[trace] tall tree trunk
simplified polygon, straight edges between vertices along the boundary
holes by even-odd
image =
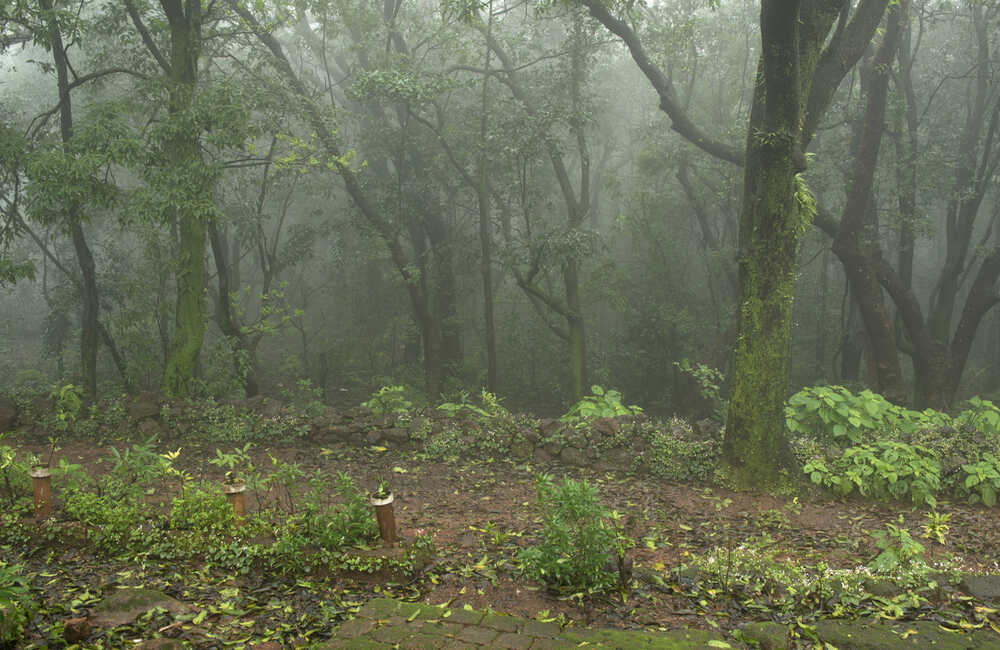
[[[876,389],[892,402],[905,403],[907,396],[898,355],[893,325],[883,298],[883,290],[870,260],[880,255],[878,241],[862,242],[862,237],[877,237],[877,228],[873,227],[874,176],[879,154],[885,116],[890,71],[906,16],[908,1],[904,0],[890,9],[888,28],[867,72],[866,79],[867,102],[853,163],[847,199],[837,235],[832,248],[843,264],[850,288],[860,312],[865,327],[869,365],[874,367]]]
[[[81,328],[80,351],[82,383],[85,395],[91,399],[96,399],[97,393],[98,318],[99,302],[95,262],[80,222],[80,205],[75,204],[66,206],[66,226],[70,231],[81,275]],[[59,99],[61,137],[67,156],[70,152],[73,129],[73,118],[68,71],[69,66],[60,30],[53,9],[52,0],[39,0],[39,6],[45,14],[49,36],[49,43],[56,71]]]
[[[481,252],[481,272],[483,285],[484,317],[487,366],[486,388],[490,393],[498,392],[498,370],[496,346],[496,331],[494,315],[494,298],[492,272],[492,223],[488,172],[487,145],[489,97],[489,74],[483,74],[482,79],[481,100],[480,107],[479,172],[478,187],[476,191],[479,215],[479,233]],[[490,0],[486,6],[487,16],[487,34],[491,34],[493,22],[493,2]],[[491,49],[486,45],[484,55],[484,70],[489,70],[491,62]]]
[[[244,394],[249,398],[259,394],[258,369],[256,354],[256,341],[252,339],[244,332],[233,304],[232,295],[233,291],[232,274],[233,265],[229,263],[227,242],[214,220],[208,223],[208,233],[216,268],[218,284],[218,303],[216,307],[216,320],[221,332],[232,341],[236,351],[241,352],[245,355],[245,362],[237,353],[233,360],[237,375],[243,374]]]
[[[565,285],[567,314],[566,318],[569,337],[569,343],[571,378],[574,399],[578,401],[588,393],[586,339],[579,290],[578,263],[577,259],[571,259],[566,262],[564,270],[564,281]]]
[[[774,473],[792,468],[794,461],[784,435],[784,403],[787,390],[790,348],[791,316],[799,242],[807,224],[795,201],[796,174],[803,171],[804,155],[798,150],[801,119],[799,39],[799,1],[762,0],[761,21],[762,50],[748,132],[744,176],[744,193],[739,232],[739,275],[741,294],[738,335],[734,352],[730,404],[722,453],[737,485],[769,485],[783,480]]]
[[[211,216],[204,213],[203,201],[210,197],[207,179],[195,176],[203,169],[197,134],[178,124],[167,145],[168,164],[188,171],[189,192],[175,209],[179,233],[179,245],[176,274],[176,288],[175,329],[170,354],[166,362],[162,386],[163,393],[175,396],[186,396],[190,394],[205,331],[204,262],[207,219]],[[171,118],[181,121],[191,107],[197,81],[201,33],[201,0],[160,0],[170,27],[171,45],[168,110]]]

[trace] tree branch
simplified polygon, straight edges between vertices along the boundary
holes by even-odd
[[[690,119],[683,107],[670,80],[663,73],[657,65],[651,62],[642,44],[634,30],[623,21],[612,15],[601,0],[577,0],[587,8],[591,16],[620,38],[626,44],[633,59],[652,85],[659,97],[660,107],[672,120],[672,129],[696,146],[713,156],[740,166],[744,163],[744,150],[719,141],[708,135]]]
[[[168,77],[171,75],[171,67],[160,51],[143,21],[133,1],[134,0],[124,0],[125,7],[134,25],[139,33],[141,38],[149,51]]]

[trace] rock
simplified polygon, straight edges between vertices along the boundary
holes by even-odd
[[[76,644],[85,640],[89,635],[91,630],[91,626],[87,618],[83,617],[79,618],[71,618],[63,620],[63,635],[65,640],[71,644]]]
[[[158,418],[161,410],[160,398],[157,394],[149,391],[143,391],[128,405],[128,414],[131,419],[136,420],[143,420],[149,418]]]
[[[865,590],[872,595],[887,598],[892,598],[906,592],[907,591],[892,580],[877,578],[866,578],[863,583]]]
[[[1000,575],[970,575],[964,577],[960,583],[959,588],[979,600],[987,604],[1000,605]]]
[[[593,430],[602,435],[609,437],[613,437],[621,431],[621,425],[616,419],[609,417],[602,417],[600,418],[596,418],[591,424]]]
[[[562,449],[559,455],[561,461],[565,464],[584,467],[590,464],[584,452],[574,447],[567,447]]]
[[[254,396],[243,401],[241,405],[245,410],[256,413],[260,413],[264,411],[267,404],[267,400],[266,396],[258,394],[259,395]]]
[[[510,448],[510,455],[512,458],[523,459],[532,457],[533,448],[531,445],[521,442],[514,442]]]
[[[189,607],[183,603],[157,590],[144,588],[123,588],[112,592],[93,608],[90,623],[96,627],[109,628],[128,624],[134,621],[143,614],[155,608],[162,608],[175,615],[188,612]]]
[[[339,424],[328,427],[325,432],[326,434],[340,439],[344,441],[350,440],[353,436],[351,427],[343,424]]]
[[[0,396],[0,434],[11,430],[16,426],[18,419],[18,409],[16,403],[11,399],[5,396]]]
[[[384,431],[379,429],[374,429],[366,433],[365,440],[368,445],[377,445],[382,439]]]
[[[407,428],[411,431],[417,431],[424,427],[427,422],[428,422],[428,418],[421,416],[414,416],[408,424]]]
[[[637,455],[631,450],[623,448],[613,448],[606,451],[600,458],[596,464],[596,468],[602,471],[614,470],[621,471],[629,471],[632,467],[632,463]]]
[[[155,436],[162,439],[167,430],[158,422],[160,421],[151,418],[147,418],[140,421],[137,428],[142,437],[145,439]]]
[[[539,420],[538,431],[543,435],[548,436],[553,434],[564,424],[557,419],[548,418]]]
[[[396,444],[405,444],[409,442],[410,438],[410,433],[405,429],[393,427],[394,428],[385,429],[381,432],[386,440]]]
[[[538,442],[541,438],[540,434],[537,430],[533,429],[526,428],[522,430],[521,429],[520,434],[525,440],[533,445]]]
[[[788,636],[788,629],[783,625],[773,622],[757,622],[746,624],[742,629],[744,639],[755,641],[762,650],[783,650],[790,647]]]
[[[533,458],[535,462],[540,463],[549,463],[553,458],[551,454],[547,452],[543,447],[539,447],[534,450]]]

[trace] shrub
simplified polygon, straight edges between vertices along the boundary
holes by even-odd
[[[1000,491],[1000,460],[993,454],[988,452],[983,454],[982,458],[976,462],[962,465],[958,488],[959,492],[967,495],[971,503],[981,502],[986,505],[991,507],[997,504],[997,496]]]
[[[406,398],[406,388],[401,385],[387,385],[381,387],[379,390],[372,394],[371,398],[361,405],[372,411],[374,414],[383,416],[398,413],[405,413],[412,409],[413,404],[410,400]]]
[[[828,467],[824,460],[815,459],[807,463],[803,469],[814,483],[821,484],[843,495],[849,494],[856,488],[861,495],[884,499],[909,497],[915,503],[925,503],[932,506],[936,505],[936,495],[941,489],[940,464],[931,452],[924,447],[888,440],[881,440],[874,443],[847,448],[842,455]]]
[[[614,575],[607,570],[611,551],[617,549],[621,552],[619,534],[610,522],[614,514],[605,509],[598,501],[597,489],[584,481],[565,479],[557,485],[549,475],[541,475],[536,482],[538,501],[542,512],[543,526],[538,544],[521,552],[520,557],[527,575],[562,590],[583,591],[598,591],[609,587],[614,581]]]
[[[17,565],[10,565],[0,559],[0,648],[14,648],[22,637],[37,607],[30,595],[30,587],[27,580],[21,575],[21,567]]]
[[[858,444],[891,434],[903,434],[908,437],[918,436],[924,431],[942,431],[971,433],[980,433],[991,439],[1000,438],[1000,409],[989,401],[974,396],[965,402],[966,408],[953,419],[948,414],[931,409],[916,412],[893,404],[867,389],[856,395],[842,386],[816,386],[804,388],[790,397],[785,410],[787,427],[791,432],[840,445]]]
[[[957,415],[954,422],[961,427],[984,433],[988,437],[995,438],[1000,436],[1000,409],[990,401],[974,396],[965,402],[967,408]]]
[[[31,481],[29,477],[29,464],[27,460],[21,461],[17,460],[17,453],[15,449],[7,445],[0,445],[0,484],[7,496],[7,500],[10,506],[14,505],[18,499],[31,495]]]
[[[885,425],[886,417],[895,407],[880,395],[864,389],[858,396],[842,386],[816,386],[804,388],[789,398],[785,411],[787,428],[792,432],[839,444],[849,441],[858,445],[866,435]]]
[[[624,405],[621,400],[623,395],[615,390],[606,390],[598,385],[592,385],[591,390],[592,395],[584,397],[571,407],[569,411],[560,418],[561,421],[575,424],[586,420],[603,417],[615,417],[625,415],[634,415],[642,412],[641,407],[634,405]]]
[[[124,549],[133,547],[131,543],[142,536],[140,527],[146,518],[145,508],[138,505],[130,499],[121,499],[107,493],[100,495],[88,492],[71,492],[66,497],[65,510],[70,517],[87,525],[93,535],[92,540],[96,548],[107,553],[120,552]]]
[[[322,548],[340,548],[345,546],[369,543],[377,537],[378,529],[371,513],[371,507],[366,498],[358,489],[352,477],[340,471],[337,478],[337,491],[342,501],[332,512],[321,511],[317,498],[307,501],[307,525],[309,534]]]
[[[206,484],[187,486],[172,500],[169,518],[171,527],[177,529],[191,529],[207,534],[225,533],[231,530],[235,517],[233,509],[217,486]]]

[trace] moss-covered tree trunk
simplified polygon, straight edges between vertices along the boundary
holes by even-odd
[[[670,77],[652,60],[628,19],[615,16],[602,0],[578,0],[592,16],[623,41],[637,65],[659,95],[660,107],[671,119],[673,130],[703,151],[722,160],[745,165],[744,180],[745,189],[740,221],[740,293],[739,330],[735,347],[730,407],[724,443],[724,459],[739,484],[762,487],[781,481],[780,473],[793,465],[784,436],[783,407],[787,391],[791,316],[797,250],[806,225],[795,200],[796,174],[805,168],[804,152],[842,80],[866,50],[888,4],[886,0],[762,0],[760,21],[762,45],[745,151],[715,139],[692,120]]]
[[[179,235],[179,250],[176,262],[176,287],[175,330],[161,388],[167,395],[184,396],[190,394],[205,331],[204,260],[206,233],[206,221],[210,216],[210,187],[203,168],[196,132],[188,120],[198,76],[197,64],[200,50],[201,0],[160,0],[168,20],[171,38],[169,89],[169,112],[174,124],[165,148],[172,174],[186,184],[183,198],[174,208]]]
[[[801,116],[799,30],[799,2],[763,0],[761,11],[762,53],[758,70],[746,150],[743,201],[740,220],[740,270],[741,302],[739,316],[739,332],[734,352],[730,405],[722,456],[739,485],[760,486],[784,482],[776,473],[793,465],[784,433],[784,402],[787,391],[791,317],[799,242],[806,225],[795,201],[796,174],[803,170],[804,158],[799,148]]]

